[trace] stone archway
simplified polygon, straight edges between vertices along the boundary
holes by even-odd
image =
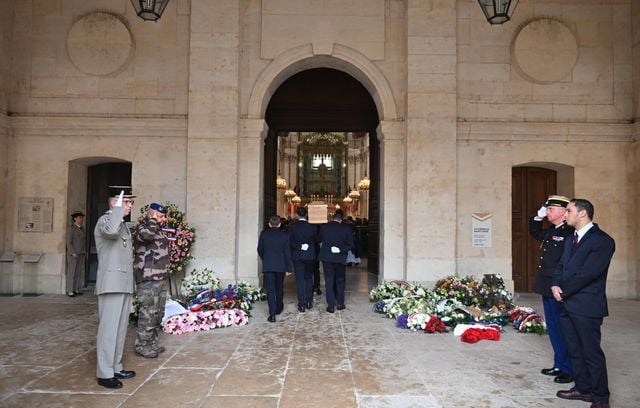
[[[249,203],[242,200],[248,197],[263,197],[263,190],[261,170],[264,162],[262,143],[268,132],[268,127],[264,119],[267,106],[274,92],[287,79],[299,72],[313,68],[331,68],[345,72],[361,82],[370,94],[376,106],[380,120],[376,135],[380,141],[380,254],[379,264],[380,279],[401,279],[406,277],[405,262],[405,229],[406,219],[405,208],[395,198],[405,196],[405,170],[403,165],[405,131],[404,124],[398,117],[396,103],[388,82],[380,70],[366,57],[354,49],[338,44],[322,48],[307,44],[284,52],[269,64],[258,77],[251,92],[246,117],[240,121],[239,158],[241,162],[258,162],[258,166],[239,169],[238,201],[246,203],[238,211],[238,229],[237,278],[252,281],[257,280],[258,262],[255,252],[255,241],[261,227],[262,207],[256,199]]]

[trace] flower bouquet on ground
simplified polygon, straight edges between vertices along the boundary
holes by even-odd
[[[179,314],[171,317],[164,322],[163,329],[164,332],[177,335],[189,332],[210,330],[216,328],[235,326],[242,326],[248,324],[248,317],[245,312],[239,309],[217,309],[215,310],[209,310]]]
[[[427,333],[440,333],[447,332],[448,330],[444,323],[436,316],[424,313],[415,313],[411,314],[402,314],[397,317],[396,322],[397,327],[403,328],[407,328],[413,331],[423,331]]]
[[[510,315],[509,319],[513,323],[513,327],[518,331],[522,333],[536,333],[541,335],[546,333],[546,324],[542,316],[538,314],[535,310],[529,307],[517,307]]]
[[[221,289],[220,285],[220,281],[214,274],[213,270],[206,268],[201,269],[195,269],[185,276],[182,282],[181,291],[182,296],[189,302],[199,294],[204,291]]]

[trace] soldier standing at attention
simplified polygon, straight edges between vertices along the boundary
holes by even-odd
[[[134,234],[135,257],[134,266],[134,273],[136,282],[139,305],[139,316],[137,324],[137,335],[135,343],[135,353],[146,358],[156,358],[161,353],[165,351],[164,347],[158,345],[158,333],[164,313],[165,305],[167,297],[169,273],[168,269],[169,261],[169,240],[162,230],[162,226],[167,220],[167,208],[156,203],[151,203],[146,215],[136,228]]]
[[[123,219],[130,214],[134,202],[130,187],[112,186],[110,190],[109,206],[110,210],[98,219],[94,231],[98,260],[98,267],[96,285],[96,294],[98,298],[98,308],[99,322],[97,336],[97,380],[98,384],[107,388],[122,388],[122,382],[118,380],[135,377],[135,371],[125,371],[121,362],[123,354],[130,311],[130,307],[133,291],[133,255],[131,234]]]
[[[561,304],[553,296],[551,289],[552,276],[562,256],[566,241],[571,241],[574,233],[574,228],[566,224],[566,208],[570,200],[566,196],[551,195],[539,210],[537,216],[531,218],[529,226],[530,234],[541,243],[540,261],[535,278],[534,291],[542,295],[543,306],[547,329],[554,353],[554,363],[553,367],[540,370],[544,375],[555,376],[554,381],[558,383],[569,383],[574,381],[572,366],[561,324],[560,317]],[[553,225],[543,230],[543,221],[545,217]]]
[[[67,230],[66,244],[67,248],[67,267],[66,286],[67,296],[72,297],[83,294],[79,290],[81,281],[84,275],[85,267],[85,232],[84,225],[85,214],[80,211],[76,211],[71,214],[73,223]]]

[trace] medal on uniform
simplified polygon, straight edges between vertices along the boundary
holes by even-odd
[[[123,245],[126,249],[127,245],[127,238],[123,237],[121,237],[121,238],[123,242]]]

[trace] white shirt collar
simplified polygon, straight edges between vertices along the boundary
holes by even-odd
[[[578,243],[586,233],[594,226],[593,222],[589,222],[588,224],[583,227],[579,230],[576,230],[575,234],[578,236]]]

